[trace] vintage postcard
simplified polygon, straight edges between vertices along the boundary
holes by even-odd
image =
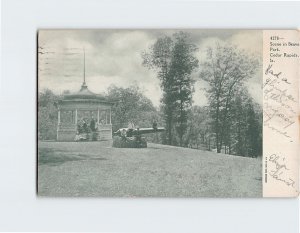
[[[296,30],[251,30],[153,29],[143,30],[139,29],[125,30],[94,29],[90,30],[39,30],[37,44],[37,80],[38,84],[37,123],[38,152],[37,157],[37,196],[58,197],[296,197],[299,192],[299,94],[300,66],[300,32]]]

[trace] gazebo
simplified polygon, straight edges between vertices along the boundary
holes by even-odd
[[[58,111],[57,140],[58,141],[74,141],[80,133],[80,128],[84,127],[84,130],[86,130],[85,135],[91,135],[85,139],[88,140],[108,140],[112,139],[111,107],[113,103],[107,100],[104,96],[97,94],[92,93],[88,88],[85,81],[85,76],[84,80],[80,90],[78,92],[70,94],[65,94],[62,99],[57,103]],[[92,137],[92,135],[96,137]]]

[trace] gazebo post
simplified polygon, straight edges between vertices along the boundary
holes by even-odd
[[[100,114],[99,109],[98,107],[97,118],[97,122],[99,125],[99,120]]]
[[[108,118],[107,110],[105,110],[105,124],[107,125],[108,121],[107,117]]]
[[[109,122],[111,125],[111,109],[109,109],[110,117],[110,122]]]
[[[77,127],[77,120],[78,122],[77,115],[77,108],[75,111],[75,124]]]
[[[58,111],[58,125],[61,123],[60,118],[60,108]]]

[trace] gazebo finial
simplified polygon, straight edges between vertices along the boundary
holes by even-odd
[[[83,69],[83,83],[81,87],[81,90],[88,88],[87,87],[85,79],[85,48],[83,47],[84,62]]]

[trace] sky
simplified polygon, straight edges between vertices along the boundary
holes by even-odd
[[[39,92],[45,89],[49,89],[57,94],[61,94],[66,90],[73,92],[77,92],[80,88],[83,81],[83,59],[83,47],[85,51],[85,72],[87,87],[93,92],[99,94],[103,94],[107,93],[108,88],[111,84],[119,87],[127,87],[135,84],[139,86],[143,92],[145,96],[149,98],[156,107],[159,106],[162,93],[160,86],[160,82],[154,70],[150,70],[142,65],[142,60],[141,53],[148,50],[151,45],[160,37],[166,35],[171,35],[178,30],[113,30],[103,29],[101,30],[40,30],[38,36],[38,78]],[[192,75],[195,80],[195,92],[193,96],[194,105],[198,105],[203,106],[207,105],[207,101],[204,89],[207,84],[199,78],[199,74],[201,67],[201,62],[204,61],[207,47],[219,44],[229,43],[234,45],[250,54],[254,54],[261,62],[262,58],[262,30],[182,30],[190,34],[191,40],[199,49],[194,55],[199,59],[200,67]],[[249,92],[256,102],[262,103],[262,67],[260,66],[255,75],[245,84]]]

